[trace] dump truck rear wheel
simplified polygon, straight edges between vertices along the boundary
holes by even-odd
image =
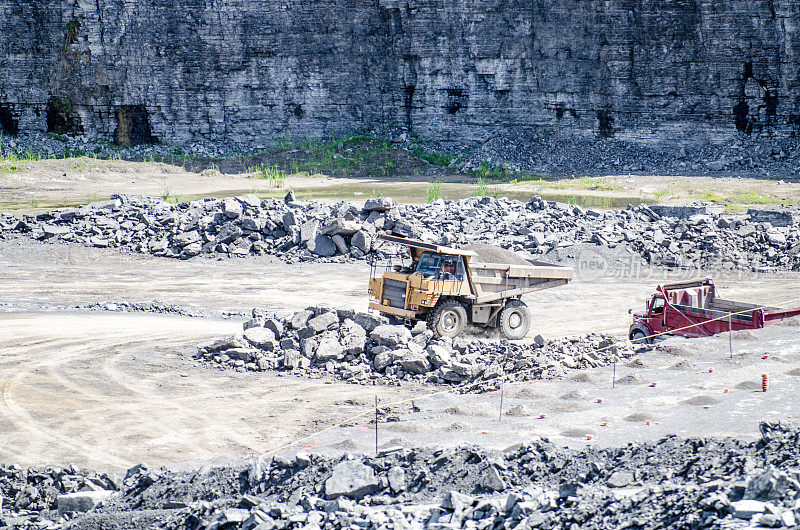
[[[530,328],[531,323],[529,310],[525,304],[518,300],[510,300],[499,314],[499,327],[504,336],[509,339],[516,340],[524,338],[527,334]]]
[[[427,321],[429,329],[438,337],[446,337],[453,338],[459,335],[465,328],[467,321],[467,314],[466,310],[462,304],[454,300],[446,300],[438,304],[431,313]]]

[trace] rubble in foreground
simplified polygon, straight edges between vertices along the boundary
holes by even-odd
[[[129,470],[123,480],[107,489],[68,496],[60,492],[65,481],[52,480],[57,493],[36,504],[24,500],[45,481],[57,476],[56,472],[2,468],[0,486],[5,502],[0,527],[93,529],[118,528],[218,529],[361,528],[570,528],[680,528],[795,527],[800,515],[800,429],[786,423],[761,423],[761,439],[751,442],[727,438],[679,438],[671,436],[649,443],[630,443],[622,447],[601,449],[590,446],[582,450],[560,448],[543,438],[499,453],[469,446],[455,448],[387,449],[377,456],[347,455],[332,457],[301,453],[293,457],[259,457],[240,467],[208,467],[187,471],[172,471],[139,465]]]

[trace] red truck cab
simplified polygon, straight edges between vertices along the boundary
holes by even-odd
[[[788,309],[781,309],[749,303],[726,300],[719,297],[713,280],[708,278],[659,286],[654,294],[647,301],[645,311],[641,313],[633,313],[633,322],[629,330],[629,339],[634,342],[650,343],[659,336],[672,335],[687,337],[702,337],[724,332],[761,328],[800,314],[800,308]]]

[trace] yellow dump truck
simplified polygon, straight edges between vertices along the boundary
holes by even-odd
[[[519,299],[523,294],[567,284],[573,277],[572,268],[523,260],[525,264],[480,262],[474,250],[452,248],[391,235],[380,235],[381,240],[408,247],[411,263],[387,267],[381,277],[377,275],[378,267],[373,265],[369,285],[370,309],[410,322],[424,320],[437,337],[457,337],[468,324],[497,328],[509,339],[522,339],[528,332],[531,325],[528,307]]]

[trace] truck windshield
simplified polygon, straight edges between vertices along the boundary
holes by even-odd
[[[662,298],[654,298],[651,309],[651,314],[659,314],[663,313],[665,305],[665,300]]]
[[[420,272],[424,278],[432,278],[440,280],[464,281],[465,272],[461,256],[457,256],[424,252],[417,265],[416,272]]]

